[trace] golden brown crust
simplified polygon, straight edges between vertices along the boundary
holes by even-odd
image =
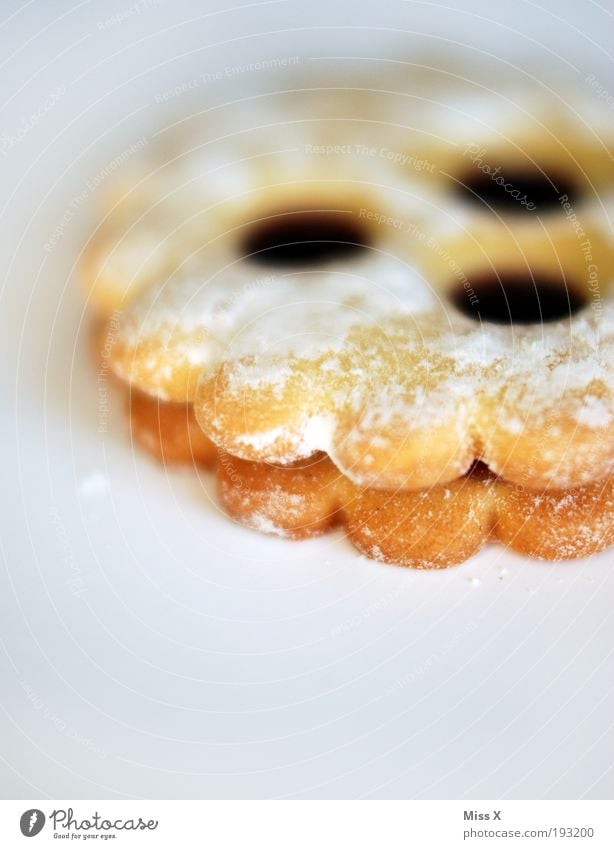
[[[169,464],[190,462],[212,468],[217,458],[217,449],[201,430],[194,417],[192,405],[177,403],[165,403],[136,391],[131,391],[129,399],[130,426],[133,438],[151,454],[158,459]]]
[[[353,544],[366,555],[381,561],[419,568],[445,568],[462,562],[477,552],[487,540],[500,542],[509,548],[533,557],[556,560],[583,557],[597,552],[614,543],[614,482],[610,479],[574,489],[536,493],[505,482],[478,466],[470,474],[451,483],[419,491],[389,492],[357,487],[341,476],[328,458],[322,456],[303,467],[284,468],[243,461],[226,455],[217,468],[220,497],[228,512],[239,521],[259,530],[299,538],[312,536],[338,524],[342,525]]]
[[[193,462],[216,469],[220,499],[230,515],[238,521],[263,532],[299,539],[317,535],[341,524],[354,545],[367,556],[381,561],[419,568],[445,568],[459,563],[476,553],[488,539],[527,555],[545,559],[565,559],[591,555],[614,543],[614,481],[610,478],[578,488],[538,492],[505,482],[478,464],[469,474],[448,484],[412,491],[385,491],[355,486],[323,453],[290,467],[243,460],[218,450],[200,431],[189,405],[165,404],[136,392],[130,398],[131,424],[135,438],[153,455],[167,462]]]
[[[107,361],[119,378],[140,390],[169,402],[193,402],[200,425],[214,442],[232,454],[253,461],[289,463],[325,450],[345,475],[363,486],[419,488],[456,479],[477,459],[508,480],[534,489],[573,487],[598,479],[614,470],[613,307],[610,279],[592,291],[581,242],[564,219],[545,227],[481,224],[486,230],[439,237],[439,250],[421,248],[421,257],[432,292],[427,296],[411,273],[393,298],[378,291],[378,274],[398,278],[378,256],[358,275],[310,274],[309,281],[289,275],[257,274],[248,262],[215,274],[198,265],[146,292],[113,320],[115,325]],[[469,318],[451,300],[451,256],[471,285],[485,268],[556,276],[562,267],[570,280],[579,284],[586,306],[567,320],[510,327]],[[589,232],[593,265],[610,268],[614,259],[612,245],[594,223]],[[403,296],[411,289],[417,299],[437,297],[424,312],[402,314]]]
[[[184,453],[167,410],[160,415],[153,437],[137,407],[134,433],[178,460],[207,454],[190,408],[207,437],[230,454],[251,462],[287,464],[323,451],[362,492],[371,488],[417,490],[457,480],[479,459],[504,480],[535,491],[573,489],[614,473],[614,302],[611,273],[614,251],[604,197],[614,183],[614,166],[610,152],[611,122],[606,110],[593,110],[581,89],[564,104],[543,85],[494,94],[488,86],[459,85],[444,70],[445,99],[421,97],[412,120],[413,132],[396,122],[402,99],[353,86],[355,103],[347,91],[326,94],[318,87],[280,98],[267,120],[262,103],[252,118],[240,109],[198,132],[206,153],[181,134],[115,191],[83,262],[92,304],[104,315],[113,307],[122,309],[106,358],[117,377],[143,393],[177,405],[197,446]],[[256,237],[263,223],[313,218],[318,212],[331,222],[337,213],[353,224],[349,243],[363,248],[357,260],[291,270],[259,263],[268,252]],[[511,294],[500,278],[525,276],[538,294],[539,315],[512,317],[488,312],[488,282]],[[497,182],[518,205],[489,212],[459,187],[462,183],[489,189]],[[567,309],[547,313],[537,277],[553,282]],[[269,127],[279,124],[293,144],[271,152]],[[518,197],[533,186],[539,215],[528,214]],[[518,284],[513,299],[526,306],[527,290]],[[400,84],[418,92],[423,86],[412,76]],[[378,155],[360,153],[370,138]],[[548,180],[555,194],[539,196]],[[415,153],[428,168],[417,170]]]
[[[529,347],[542,344],[537,337],[507,361],[503,357],[488,368],[460,366],[451,355],[437,350],[432,330],[425,321],[416,329],[391,322],[387,328],[351,333],[344,349],[328,356],[289,362],[281,381],[250,380],[251,372],[258,378],[268,367],[265,357],[225,361],[215,374],[200,381],[195,401],[196,418],[211,439],[231,454],[256,462],[290,463],[310,455],[315,450],[325,450],[341,471],[357,483],[369,487],[415,489],[451,481],[466,473],[474,460],[481,460],[503,478],[534,489],[574,487],[610,474],[614,457],[614,433],[609,420],[613,402],[611,390],[598,378],[579,388],[572,384],[574,372],[600,373],[595,353],[587,354],[587,365],[580,362],[582,343],[576,339],[573,354],[552,354],[550,364],[531,371]],[[465,344],[479,350],[480,335],[470,338],[452,332],[446,344],[462,352]],[[582,423],[582,416],[592,405],[604,407],[603,422]],[[367,363],[367,376],[357,366],[363,358]],[[324,438],[320,439],[320,422],[325,426]]]

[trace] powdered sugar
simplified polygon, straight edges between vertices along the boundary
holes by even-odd
[[[485,441],[480,429],[486,409],[491,415],[490,426],[520,440],[525,429],[548,425],[551,438],[561,438],[563,420],[593,431],[605,431],[614,419],[614,312],[611,280],[603,281],[600,297],[569,320],[534,326],[480,324],[460,312],[449,299],[450,285],[462,284],[447,264],[445,278],[433,272],[433,260],[446,262],[447,245],[470,242],[476,215],[471,209],[389,162],[370,143],[378,139],[402,161],[421,126],[433,135],[433,150],[448,137],[491,140],[540,123],[543,98],[530,92],[496,97],[484,88],[459,85],[448,97],[425,104],[412,129],[381,120],[386,109],[372,93],[356,93],[360,107],[369,104],[358,122],[336,121],[335,98],[323,104],[322,92],[281,98],[272,109],[213,117],[207,140],[189,134],[179,143],[160,181],[163,200],[126,238],[120,271],[125,275],[144,250],[159,264],[159,281],[124,311],[118,336],[124,348],[112,365],[123,378],[160,397],[191,401],[214,374],[222,410],[210,409],[199,420],[215,439],[229,437],[228,451],[289,461],[322,450],[339,459],[342,446],[370,444],[362,469],[377,465],[376,452],[395,451],[405,438],[447,425],[449,438],[478,449]],[[364,227],[367,247],[362,253],[315,268],[264,268],[241,253],[246,229],[291,209],[330,210]],[[606,232],[604,210],[584,206],[583,225],[592,232]],[[549,97],[549,114],[562,121],[570,109]],[[556,466],[556,444],[543,448],[544,459]],[[271,145],[272,132],[283,125],[283,144]],[[143,194],[143,205],[150,204],[155,180]],[[472,458],[469,448],[455,462],[461,466]],[[339,466],[349,475],[358,473],[340,458]]]

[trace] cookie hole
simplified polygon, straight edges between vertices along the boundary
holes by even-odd
[[[476,320],[502,324],[514,324],[523,325],[555,321],[569,317],[585,306],[586,300],[577,287],[570,285],[562,278],[511,271],[500,273],[489,273],[469,278],[463,286],[454,292],[452,299],[455,306],[465,314]]]
[[[457,191],[464,199],[478,206],[487,206],[495,211],[510,214],[529,212],[536,214],[560,209],[563,200],[573,204],[578,201],[579,191],[573,180],[561,175],[547,175],[540,172],[522,169],[502,169],[496,173],[472,172],[458,178]]]
[[[251,261],[261,264],[280,266],[305,266],[323,264],[351,257],[365,251],[368,245],[365,231],[347,211],[326,210],[285,211],[272,216],[252,227],[244,239],[242,246],[242,254]]]

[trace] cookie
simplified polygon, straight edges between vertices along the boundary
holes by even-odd
[[[338,68],[324,76],[305,72],[288,80],[286,90],[272,90],[251,98],[198,108],[161,128],[126,163],[119,176],[104,183],[101,219],[84,249],[83,277],[91,307],[103,314],[122,307],[145,287],[170,272],[195,252],[212,250],[229,233],[277,207],[306,208],[324,194],[324,204],[335,207],[339,186],[362,185],[391,191],[383,206],[391,207],[399,187],[405,194],[406,213],[412,219],[411,197],[416,191],[425,194],[420,203],[448,223],[464,218],[464,206],[470,210],[472,226],[491,205],[497,212],[502,199],[504,212],[527,209],[512,196],[520,189],[538,203],[540,215],[560,211],[559,196],[566,193],[576,208],[614,185],[614,168],[610,154],[614,135],[607,110],[587,107],[586,92],[570,79],[563,102],[546,82],[521,76],[498,81],[494,91],[490,72],[431,56],[409,62],[375,64],[373,74],[344,73]],[[483,171],[498,168],[511,188],[506,193]]]
[[[128,403],[131,433],[134,441],[157,459],[167,464],[192,464],[213,468],[217,459],[217,448],[205,435],[195,420],[192,405],[179,403],[166,403],[134,390],[129,396]]]
[[[519,487],[497,478],[479,463],[465,476],[450,483],[423,490],[390,492],[358,487],[342,475],[328,458],[321,454],[303,465],[289,468],[244,461],[223,454],[217,468],[220,498],[227,511],[238,521],[260,531],[296,538],[314,536],[340,524],[348,538],[366,556],[380,561],[418,568],[445,568],[462,562],[477,552],[486,541],[498,542],[513,550],[532,557],[555,560],[587,556],[602,550],[614,542],[614,484],[610,479],[574,489],[537,492]]]
[[[165,461],[217,465],[221,496],[230,513],[245,523],[295,536],[312,534],[339,522],[362,550],[376,558],[413,565],[446,566],[470,556],[488,538],[542,558],[582,556],[610,544],[614,448],[614,243],[608,221],[613,208],[612,123],[570,88],[563,103],[545,83],[490,91],[488,81],[453,80],[451,71],[438,69],[419,84],[409,81],[372,91],[364,84],[325,91],[320,87],[256,98],[252,108],[219,107],[161,132],[164,142],[117,191],[86,254],[85,269],[90,300],[101,317],[113,311],[113,337],[106,361],[130,395],[134,439]]]
[[[212,257],[204,278],[202,265],[185,266],[162,285],[148,289],[122,313],[109,362],[122,381],[166,401],[194,403],[196,416],[207,436],[230,454],[258,462],[293,463],[318,451],[326,452],[345,475],[361,486],[418,488],[448,481],[466,473],[475,460],[482,460],[498,475],[523,486],[564,488],[580,485],[609,475],[614,457],[613,417],[614,310],[610,289],[595,303],[588,283],[573,289],[554,267],[549,276],[504,269],[451,292],[424,275],[401,252],[408,249],[406,240],[402,246],[368,250],[361,258],[346,258],[314,271],[268,268],[230,256]],[[549,323],[536,320],[547,305],[556,318]],[[501,307],[514,313],[509,324],[496,313]],[[471,293],[478,303],[472,316]]]
[[[230,516],[244,525],[263,532],[295,539],[313,537],[341,525],[352,543],[364,554],[380,561],[419,568],[443,568],[460,563],[476,553],[486,541],[497,542],[526,555],[551,560],[581,557],[595,553],[614,543],[614,483],[609,479],[573,489],[538,491],[522,488],[497,478],[482,465],[477,463],[468,474],[446,485],[411,491],[386,491],[360,487],[341,474],[323,453],[293,466],[280,466],[246,461],[217,450],[200,432],[189,405],[166,403],[133,393],[130,399],[130,419],[134,438],[149,452],[166,463],[191,462],[216,470],[220,500]]]
[[[198,252],[214,253],[230,239],[240,242],[246,229],[285,209],[349,211],[346,206],[393,207],[399,173],[411,157],[392,139],[408,135],[390,124],[391,108],[382,92],[355,85],[336,89],[314,80],[287,91],[275,91],[237,104],[232,102],[201,110],[157,132],[156,137],[127,167],[106,193],[101,206],[101,219],[83,251],[82,278],[90,306],[101,316],[121,308],[153,282],[159,282]],[[404,208],[419,210],[421,200],[405,198]],[[420,190],[423,196],[430,195],[427,184]],[[390,92],[389,97],[398,102],[400,96]]]
[[[209,251],[232,230],[277,207],[307,208],[323,186],[332,189],[326,202],[334,201],[340,182],[403,190],[408,199],[416,191],[428,193],[423,204],[444,212],[443,222],[481,229],[487,222],[496,227],[498,215],[525,211],[534,204],[541,219],[539,227],[548,227],[547,218],[560,219],[565,197],[580,217],[587,202],[598,201],[614,187],[614,130],[608,109],[572,74],[565,80],[559,67],[550,79],[542,63],[493,75],[491,64],[468,63],[463,56],[427,55],[401,61],[374,61],[366,74],[335,65],[321,75],[304,69],[256,96],[215,104],[194,103],[194,110],[160,128],[127,163],[118,177],[105,183],[101,221],[84,248],[83,277],[90,304],[101,313],[124,307],[130,298],[200,250]],[[535,217],[515,215],[515,230],[536,227]]]

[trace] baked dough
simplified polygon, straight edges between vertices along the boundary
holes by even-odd
[[[296,539],[314,536],[341,525],[352,543],[363,553],[377,560],[419,568],[442,568],[455,565],[470,557],[488,540],[528,555],[551,560],[588,556],[614,543],[614,487],[611,478],[574,489],[538,491],[518,487],[495,477],[482,465],[476,465],[469,474],[448,484],[415,491],[385,491],[359,487],[346,478],[324,454],[316,455],[290,468],[246,461],[218,451],[196,425],[190,405],[166,403],[134,393],[130,400],[130,415],[133,435],[150,453],[168,463],[189,461],[216,470],[220,500],[232,518],[256,530]]]

